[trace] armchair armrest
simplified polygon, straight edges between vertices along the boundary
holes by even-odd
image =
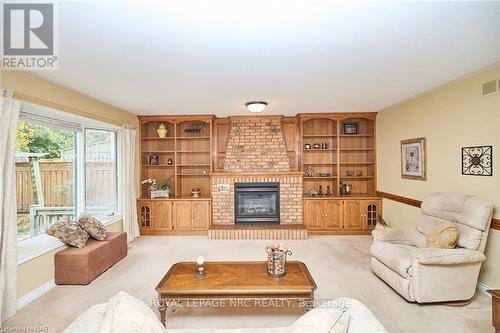
[[[371,232],[375,241],[415,246],[421,247],[425,243],[425,238],[418,230],[414,229],[392,228],[377,228]]]
[[[486,256],[482,252],[465,249],[452,249],[430,248],[416,248],[411,250],[411,255],[419,264],[428,265],[447,265],[480,263],[486,260]]]

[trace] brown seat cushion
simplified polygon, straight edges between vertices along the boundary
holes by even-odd
[[[69,247],[56,253],[55,256],[55,280],[56,284],[79,284],[84,285],[88,284],[110,267],[110,249],[111,243],[106,241],[102,242],[97,240],[89,239],[85,248],[75,248]]]
[[[106,242],[110,242],[110,266],[115,264],[127,255],[127,234],[124,232],[108,232],[106,238]]]

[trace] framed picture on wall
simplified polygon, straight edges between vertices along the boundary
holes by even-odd
[[[403,179],[426,180],[426,138],[414,138],[416,139],[401,140],[401,176]]]

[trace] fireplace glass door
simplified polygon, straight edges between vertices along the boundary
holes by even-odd
[[[279,223],[279,183],[235,183],[235,223]]]

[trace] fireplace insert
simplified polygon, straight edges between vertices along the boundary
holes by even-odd
[[[280,224],[280,199],[279,195],[280,191],[280,187],[279,182],[268,182],[264,183],[235,183],[235,224],[260,223]]]

